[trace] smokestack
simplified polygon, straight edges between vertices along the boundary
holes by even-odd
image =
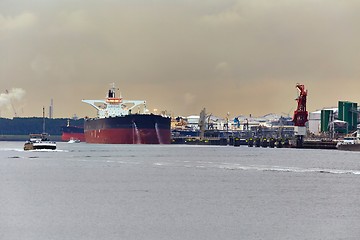
[[[52,119],[53,117],[53,99],[51,99],[51,102],[49,108],[49,118]]]

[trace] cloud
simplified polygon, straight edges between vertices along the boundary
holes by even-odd
[[[242,23],[240,22],[245,19],[241,16],[241,9],[238,4],[235,4],[229,8],[219,12],[202,16],[200,19],[201,22],[211,25],[216,26],[229,24],[233,24]]]
[[[43,74],[51,70],[51,64],[50,60],[46,57],[41,55],[39,55],[35,57],[31,63],[31,69],[38,74]]]
[[[7,93],[1,93],[0,96],[0,107],[5,106],[11,105],[13,100],[17,100],[17,101],[21,100],[24,96],[26,91],[20,88],[12,88],[11,90],[6,92]]]
[[[183,97],[184,103],[187,107],[188,106],[194,103],[196,99],[196,96],[193,94],[188,92],[186,93],[185,93]]]
[[[81,117],[89,114],[88,108],[81,103],[81,99],[103,96],[109,82],[114,82],[121,87],[129,98],[143,99],[159,108],[163,108],[182,115],[198,112],[204,107],[214,114],[224,115],[228,112],[239,114],[244,113],[263,114],[270,112],[286,112],[296,104],[288,93],[293,91],[297,82],[304,83],[309,90],[309,107],[316,108],[334,105],[339,98],[358,99],[360,72],[360,56],[356,49],[360,49],[360,2],[353,0],[342,1],[334,0],[280,0],[276,1],[260,0],[211,0],[201,1],[179,0],[170,1],[162,0],[151,1],[137,0],[113,1],[78,0],[24,1],[2,0],[0,4],[0,53],[0,87],[6,90],[9,78],[12,84],[25,88],[30,101],[23,114],[31,116],[53,97],[59,116],[71,116],[75,113]],[[42,91],[48,84],[57,91]],[[22,34],[7,34],[11,29]],[[326,94],[317,94],[326,90]]]
[[[33,13],[29,12],[25,12],[21,14],[16,16],[5,16],[0,14],[0,30],[13,30],[26,28],[32,26],[36,23],[37,19],[37,18]]]
[[[101,30],[96,28],[99,24],[94,23],[94,19],[91,15],[91,11],[84,9],[80,9],[70,10],[66,9],[59,12],[53,16],[53,22],[50,24],[54,24],[57,28],[53,28],[48,31],[52,34],[59,35],[75,34],[80,36],[83,34],[87,34],[96,31],[94,32]]]
[[[218,63],[215,68],[216,73],[221,77],[227,78],[231,76],[232,72],[232,69],[229,63],[224,61],[219,63]]]

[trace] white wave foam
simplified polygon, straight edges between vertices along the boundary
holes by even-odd
[[[0,149],[0,151],[15,151],[19,152],[24,151],[23,149],[19,148],[4,148]]]
[[[154,163],[154,165],[159,166],[163,166],[167,164],[162,163]]]
[[[53,150],[49,149],[37,149],[33,150],[22,150],[20,151],[29,152],[70,152],[67,150],[63,150],[57,149]]]
[[[338,174],[349,174],[360,175],[360,170],[353,170],[333,169],[312,168],[304,168],[288,167],[268,166],[270,167],[262,166],[245,166],[233,165],[231,166],[220,166],[218,167],[223,169],[230,170],[243,170],[264,171],[284,172],[303,173],[317,173]]]

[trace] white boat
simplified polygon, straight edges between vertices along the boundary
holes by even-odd
[[[72,138],[67,142],[70,143],[80,143],[80,141],[81,140]]]
[[[25,142],[24,146],[24,150],[41,150],[45,149],[50,150],[55,150],[56,148],[56,142],[48,140],[48,134],[44,133],[42,134],[30,134],[29,140]]]
[[[24,150],[44,150],[42,149],[49,150],[55,150],[56,148],[56,143],[55,141],[51,141],[49,140],[49,136],[46,132],[45,134],[45,111],[43,107],[43,133],[39,134],[30,134],[29,136],[29,140],[25,142],[24,146]]]

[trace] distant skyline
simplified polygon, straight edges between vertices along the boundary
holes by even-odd
[[[1,0],[0,8],[0,117],[14,117],[15,113],[22,117],[41,116],[43,106],[48,110],[52,98],[54,102],[54,117],[95,116],[95,110],[80,100],[85,99],[103,99],[111,83],[115,83],[125,99],[146,100],[149,110],[168,111],[176,116],[198,114],[205,107],[208,112],[224,118],[229,111],[231,117],[241,114],[257,116],[274,113],[292,116],[296,103],[297,91],[295,87],[296,83],[303,83],[308,90],[308,112],[325,107],[337,106],[339,100],[360,102],[360,14],[360,1],[354,0],[207,0],[201,1],[179,0],[155,0],[151,1],[137,0]]]

